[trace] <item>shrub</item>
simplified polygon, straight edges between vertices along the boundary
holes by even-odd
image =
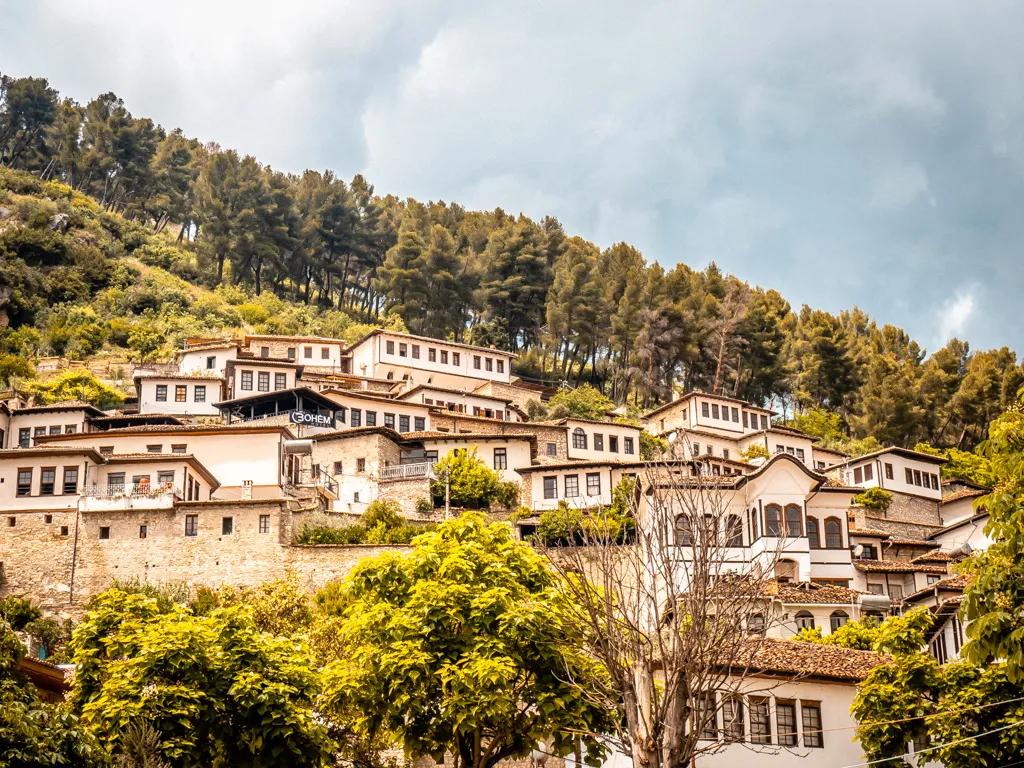
[[[438,479],[431,484],[431,492],[437,505],[443,504],[445,493],[445,477],[449,480],[450,502],[453,506],[474,509],[488,509],[493,501],[500,503],[509,495],[509,490],[503,487],[499,474],[484,463],[477,455],[475,450],[447,454],[434,468]]]
[[[865,508],[879,513],[884,514],[888,511],[893,499],[892,493],[884,489],[877,487],[873,487],[865,490],[859,494],[853,497],[853,502],[860,505]]]

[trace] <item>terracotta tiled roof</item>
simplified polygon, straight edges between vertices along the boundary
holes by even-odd
[[[970,582],[966,577],[959,575],[955,575],[940,580],[906,596],[904,601],[912,601],[917,598],[942,592],[951,592],[962,593],[966,588]],[[957,595],[957,599],[961,596]]]
[[[971,488],[964,488],[944,495],[941,504],[948,504],[966,498],[975,498],[988,495],[989,491],[982,490]]]
[[[886,543],[891,546],[909,546],[937,548],[941,545],[937,542],[931,540],[897,536],[892,535]]]
[[[740,652],[732,666],[742,665],[754,670],[771,674],[821,678],[851,682],[863,681],[873,669],[889,661],[889,657],[873,652],[849,649],[834,645],[829,645],[793,640],[782,640],[767,638],[760,638],[751,643],[749,653]]]
[[[939,550],[940,551],[927,552],[911,558],[911,563],[920,564],[958,562],[964,559],[965,555]]]
[[[765,585],[767,594],[778,597],[781,601],[788,603],[811,604],[839,604],[850,605],[858,603],[860,596],[865,593],[842,586],[810,582],[792,583],[767,582]]]
[[[536,440],[536,436],[525,434],[466,433],[444,432],[436,431],[403,432],[402,437],[405,441],[414,440],[475,441],[513,441],[518,440],[530,442]]]
[[[947,573],[945,566],[916,564],[904,561],[879,561],[857,560],[852,563],[856,569],[866,573],[908,573],[915,572],[935,574],[943,574]]]
[[[65,401],[60,401],[46,405],[27,405],[12,409],[16,415],[23,414],[55,411],[76,410],[80,409],[87,411],[96,416],[102,416],[103,412],[98,408],[87,402],[80,400],[67,400]]]
[[[891,536],[891,532],[874,529],[852,529],[852,527],[848,533],[852,536],[857,536],[877,538],[883,538],[887,539]]]

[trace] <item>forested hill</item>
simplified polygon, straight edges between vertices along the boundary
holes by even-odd
[[[534,220],[502,211],[467,211],[457,204],[381,196],[361,175],[346,181],[325,170],[284,175],[250,157],[190,138],[132,114],[113,93],[102,94],[83,106],[61,97],[43,78],[3,78],[0,91],[0,226],[0,308],[11,324],[0,332],[0,378],[30,376],[29,361],[37,354],[91,355],[123,347],[137,357],[166,357],[184,337],[244,329],[272,332],[356,333],[364,323],[389,324],[423,334],[497,346],[519,352],[517,374],[552,383],[592,383],[616,401],[640,410],[683,389],[701,389],[768,403],[787,413],[836,414],[844,431],[888,443],[972,446],[984,438],[987,423],[1012,403],[1024,375],[1013,350],[972,351],[958,339],[928,356],[902,329],[877,324],[857,308],[835,315],[808,307],[792,308],[778,291],[753,287],[713,266],[698,272],[681,263],[668,270],[624,242],[605,249],[565,232],[556,218]]]

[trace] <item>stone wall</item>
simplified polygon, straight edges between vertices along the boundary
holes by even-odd
[[[555,459],[568,460],[567,431],[565,427],[537,422],[512,422],[472,417],[446,412],[432,415],[432,423],[435,430],[484,434],[527,436],[536,436],[538,454],[542,457],[547,457],[546,449],[547,443],[555,443],[556,449]]]

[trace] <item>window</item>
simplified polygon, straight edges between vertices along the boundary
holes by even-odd
[[[7,521],[8,527],[16,527],[17,519],[15,516],[8,516]]]
[[[411,347],[412,359],[420,359],[420,346],[417,344],[413,344]]]
[[[34,427],[34,431],[33,433],[34,437],[41,437],[46,435],[46,428],[42,426]]]
[[[68,536],[69,534],[69,527],[67,526],[61,526],[60,529],[60,535],[63,536]]]
[[[56,471],[54,467],[44,467],[41,469],[40,484],[40,495],[53,495],[55,490],[55,485]]]
[[[624,453],[631,455],[635,453],[635,449],[634,438],[628,436],[623,438]]]
[[[777,537],[782,535],[782,521],[781,516],[782,510],[778,505],[770,504],[765,507],[765,516],[766,520],[765,531],[765,535],[771,537]]]
[[[870,464],[864,466],[864,477],[865,481],[869,481],[873,480],[873,466]]]
[[[420,432],[425,430],[425,417],[414,417],[414,427],[415,431]]]
[[[743,547],[743,526],[741,518],[735,514],[731,514],[726,517],[726,528],[727,546],[732,547]]]
[[[174,485],[175,474],[174,470],[162,470],[157,473],[157,479],[158,487],[163,488],[168,488]]]
[[[269,358],[270,354],[270,348],[266,346],[260,347],[260,358]]]
[[[139,529],[139,539],[146,539],[148,532],[148,526],[145,524],[140,524]]]
[[[861,467],[856,467],[854,470],[854,483],[858,484],[863,482],[863,471]]]
[[[712,418],[716,419],[720,419],[719,409],[719,405],[714,402],[711,406],[712,414]]]
[[[282,372],[275,372],[274,377],[274,387],[275,391],[279,390],[283,390],[287,388],[287,374]]]
[[[492,358],[485,358],[485,370],[489,372],[493,372],[493,362]]]
[[[395,344],[393,340],[387,340],[385,344],[386,344],[386,353],[389,355],[394,355],[395,351]]]
[[[759,514],[757,508],[752,508],[750,516],[751,524],[751,536],[752,540],[756,540],[760,537],[759,530]]]
[[[675,540],[677,546],[693,546],[692,526],[688,515],[681,515],[677,517],[675,525]]]
[[[287,347],[287,359],[294,360],[296,356],[296,347]]]
[[[545,499],[553,499],[557,498],[557,477],[553,476],[545,476],[543,479],[543,493]]]
[[[166,384],[156,384],[155,399],[158,402],[166,402],[168,394],[168,388]]]
[[[594,449],[596,451],[604,451],[604,438],[603,434],[595,433],[593,437]]]
[[[65,467],[65,476],[63,476],[63,493],[70,494],[78,494],[78,467]]]
[[[330,351],[328,347],[321,347],[321,360],[328,360],[330,357]]]
[[[481,367],[481,356],[477,355],[473,355],[473,365],[474,369],[479,370]]]
[[[240,388],[244,391],[251,391],[253,388],[253,375],[251,370],[243,370],[241,373],[241,383]]]
[[[386,428],[395,429],[395,414],[384,412],[384,425]]]
[[[765,697],[750,697],[748,702],[750,717],[750,734],[751,742],[755,744],[772,744],[769,704],[769,699]]]
[[[837,610],[830,614],[830,631],[834,632],[847,623],[849,619],[848,615],[845,611]]]
[[[726,742],[743,742],[745,738],[744,707],[742,696],[735,694],[724,696],[723,703],[723,715],[724,737]]]
[[[357,491],[353,493],[353,502],[355,503],[359,503],[360,501],[360,493]]]
[[[206,402],[206,385],[196,385],[194,388],[194,402]]]
[[[700,455],[700,443],[694,442],[692,445],[692,454],[695,458]]]
[[[800,610],[795,615],[795,620],[798,629],[806,629],[804,628],[813,629],[815,626],[815,622],[813,614],[806,610]]]
[[[407,415],[399,415],[399,432],[406,432],[410,431],[410,417]]]
[[[233,532],[233,517],[227,516],[222,517],[222,535],[231,535]]]
[[[262,392],[266,392],[270,391],[270,379],[269,372],[261,371],[257,375],[257,391]]]
[[[748,420],[748,412],[744,411],[742,414],[742,423],[744,428],[749,428]]]
[[[798,742],[798,736],[796,722],[795,702],[776,700],[776,719],[778,743],[783,746],[796,746]]]
[[[840,520],[835,517],[830,517],[825,520],[825,546],[829,549],[843,549],[842,526]]]
[[[905,468],[905,480],[907,484],[912,485],[913,483],[913,471],[909,468]]]
[[[809,516],[806,522],[807,536],[809,547],[813,549],[821,548],[819,530],[819,524],[817,519]]]
[[[436,348],[428,348],[428,362],[436,362]]]
[[[343,465],[342,461],[333,461],[333,474],[336,476],[342,474],[343,469]]]
[[[920,470],[914,469],[914,484],[920,486],[922,485],[922,476]]]
[[[441,358],[441,363],[443,364],[447,364],[449,355],[447,351],[445,350],[441,350],[440,354]]]
[[[496,363],[497,367],[497,372],[500,373],[504,373],[504,360],[503,360],[498,359]]]
[[[507,469],[507,448],[495,448],[493,451],[493,468],[496,470],[503,470]]]
[[[709,417],[709,404],[706,402],[701,402],[701,412],[703,417]]]
[[[362,422],[362,413],[361,409],[352,408],[350,412],[350,427],[357,427],[361,426]]]
[[[366,458],[357,458],[357,473],[365,473],[366,469]]]
[[[115,473],[108,473],[107,477],[108,491],[115,493],[124,491],[125,479],[125,472],[117,472]]]
[[[718,736],[717,719],[717,711],[715,701],[715,696],[713,692],[698,693],[696,705],[697,725],[699,732],[699,738],[707,740],[717,740]]]
[[[588,496],[599,496],[601,493],[601,488],[600,473],[586,473],[586,487]]]
[[[157,454],[162,453],[162,444],[150,444],[146,446],[147,453],[153,453]]]
[[[187,514],[185,517],[185,536],[190,537],[195,537],[198,533],[198,514]]]
[[[889,584],[889,594],[890,598],[894,601],[902,601],[904,596],[903,586],[896,584]]]
[[[19,431],[19,435],[18,446],[22,448],[26,448],[30,447],[31,439],[31,432],[29,428],[21,428]]]
[[[215,369],[217,360],[216,356],[206,356],[206,369]]]
[[[803,746],[809,748],[823,748],[823,734],[820,702],[811,702],[802,700],[801,704],[803,739]]]
[[[761,613],[752,613],[747,620],[747,630],[752,634],[763,635],[765,632],[765,616]]]
[[[377,413],[374,411],[367,411],[365,415],[365,420],[366,426],[376,426],[377,420]]]
[[[729,458],[729,449],[725,448],[723,448],[722,453],[722,458],[728,460]]]
[[[553,442],[548,442],[546,445],[546,456],[553,457],[557,456],[557,444]]]
[[[796,505],[787,505],[785,508],[786,534],[789,537],[799,537],[803,535],[802,516],[802,511],[800,507]]]
[[[270,514],[261,514],[259,517],[259,533],[264,534],[269,533],[270,527]]]
[[[579,476],[574,474],[575,475],[566,475],[564,478],[564,494],[566,498],[571,498],[579,496]]]
[[[175,385],[175,402],[179,402],[182,403],[187,402],[187,385]]]
[[[452,364],[456,366],[460,366],[460,353],[456,352],[452,352]]]
[[[171,444],[171,454],[182,455],[187,452],[187,444]]]
[[[99,539],[110,539],[110,526],[99,526]]]
[[[399,343],[398,350],[399,348],[399,356],[404,357],[408,357],[408,347],[406,343]]]
[[[863,552],[860,559],[876,560],[878,559],[877,550],[875,545],[871,544],[862,545],[863,549]]]
[[[31,495],[33,476],[33,470],[30,468],[26,469],[17,469],[16,496],[22,497]]]
[[[884,472],[885,478],[890,480],[894,479],[893,466],[892,464],[888,462],[884,464]]]
[[[573,430],[572,437],[572,445],[574,449],[587,449],[587,436],[582,428],[577,427]]]
[[[796,456],[802,463],[805,459],[805,451],[801,448],[796,448]]]
[[[928,585],[932,585],[938,582],[942,578],[938,575],[932,574],[927,574],[926,580]]]
[[[614,435],[609,435],[609,451],[614,453],[618,453],[619,449],[618,442],[618,437]]]

